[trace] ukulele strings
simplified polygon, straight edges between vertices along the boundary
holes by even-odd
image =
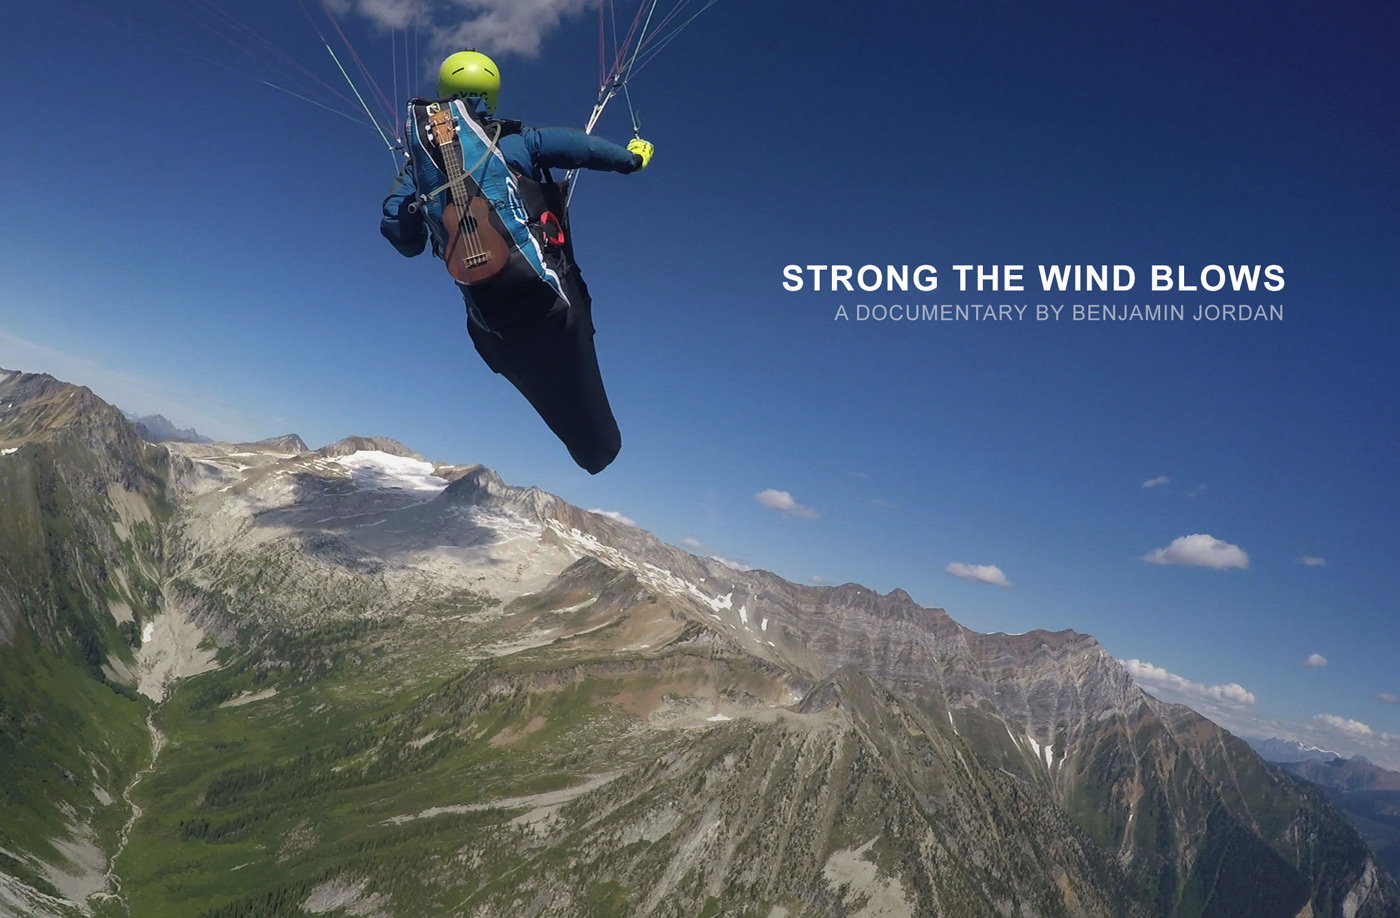
[[[466,181],[467,176],[462,166],[462,150],[459,142],[454,144],[452,149],[453,157],[452,164],[457,167],[457,175],[452,181],[452,192],[454,201],[458,208],[458,220],[459,232],[469,239],[470,249],[464,258],[465,267],[472,267],[483,252],[475,220],[470,216],[469,207],[471,196]]]
[[[460,166],[458,178],[454,180],[454,198],[467,201],[476,196],[471,193],[466,184],[467,177],[473,174],[477,168],[487,161],[495,150],[502,130],[500,123],[495,123],[493,134],[485,152],[469,171],[464,166],[464,152],[459,138],[455,144],[456,162]],[[479,221],[471,216],[466,205],[459,204],[459,228],[471,237],[473,251],[469,257],[479,260],[489,260],[488,254],[482,243],[478,225]],[[460,134],[454,115],[452,119],[454,132]],[[460,186],[461,196],[456,195],[457,186]]]

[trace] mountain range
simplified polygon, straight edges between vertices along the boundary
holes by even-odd
[[[1292,763],[1310,761],[1319,761],[1326,762],[1343,757],[1339,753],[1295,740],[1288,740],[1276,737],[1266,738],[1246,738],[1246,742],[1267,761],[1277,763]]]
[[[353,437],[314,451],[294,435],[251,444],[147,442],[124,416],[90,392],[38,374],[0,373],[0,914],[190,916],[809,916],[1400,916],[1400,890],[1325,790],[1276,766],[1197,712],[1148,696],[1091,636],[1069,631],[982,635],[897,591],[807,586],[689,554],[637,528],[533,488],[511,486],[486,467],[433,462],[392,440]]]
[[[153,443],[172,442],[182,442],[205,443],[213,442],[210,438],[203,436],[194,429],[181,429],[162,415],[137,416],[134,412],[122,412],[143,439]]]

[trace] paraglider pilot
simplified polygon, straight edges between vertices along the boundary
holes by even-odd
[[[594,475],[610,464],[621,448],[621,436],[605,392],[594,347],[590,297],[573,258],[563,187],[547,170],[580,168],[629,174],[646,168],[654,147],[638,137],[624,147],[575,129],[530,127],[494,118],[501,79],[492,59],[474,50],[449,55],[440,69],[437,101],[412,100],[405,133],[408,158],[383,206],[381,232],[403,256],[418,256],[430,241],[434,255],[445,260],[465,299],[469,335],[485,363],[520,390],[580,466]]]

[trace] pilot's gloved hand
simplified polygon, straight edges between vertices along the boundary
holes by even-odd
[[[654,153],[654,145],[638,136],[628,143],[626,149],[633,154],[636,159],[636,165],[633,171],[642,171],[650,162]]]

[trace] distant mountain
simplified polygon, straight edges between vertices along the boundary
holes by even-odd
[[[295,455],[309,451],[308,445],[297,434],[287,434],[251,443],[234,444],[236,448],[257,451]]]
[[[1341,758],[1338,753],[1296,741],[1286,740],[1274,737],[1265,739],[1253,738],[1244,738],[1247,743],[1263,758],[1267,761],[1281,764],[1310,761],[1329,761]]]
[[[414,452],[396,440],[389,438],[371,438],[356,436],[350,436],[315,451],[318,455],[330,458],[344,457],[359,452],[382,452],[392,455],[424,461],[422,456]]]
[[[699,557],[538,489],[509,486],[488,468],[431,463],[394,441],[351,438],[313,453],[292,436],[258,444],[148,444],[100,398],[47,377],[0,378],[0,915],[50,916],[464,915],[852,918],[863,916],[1178,918],[1215,916],[1400,918],[1400,890],[1322,789],[1265,762],[1245,744],[1191,710],[1151,698],[1092,637],[1071,631],[981,635],[899,590],[806,586]]]
[[[162,415],[137,416],[132,412],[123,412],[145,441],[154,443],[173,442],[208,443],[215,441],[200,434],[195,429],[180,429]]]
[[[1305,761],[1288,764],[1288,770],[1308,780],[1325,787],[1349,792],[1368,791],[1400,791],[1400,773],[1374,765],[1361,756],[1350,759],[1337,758],[1327,762]]]

